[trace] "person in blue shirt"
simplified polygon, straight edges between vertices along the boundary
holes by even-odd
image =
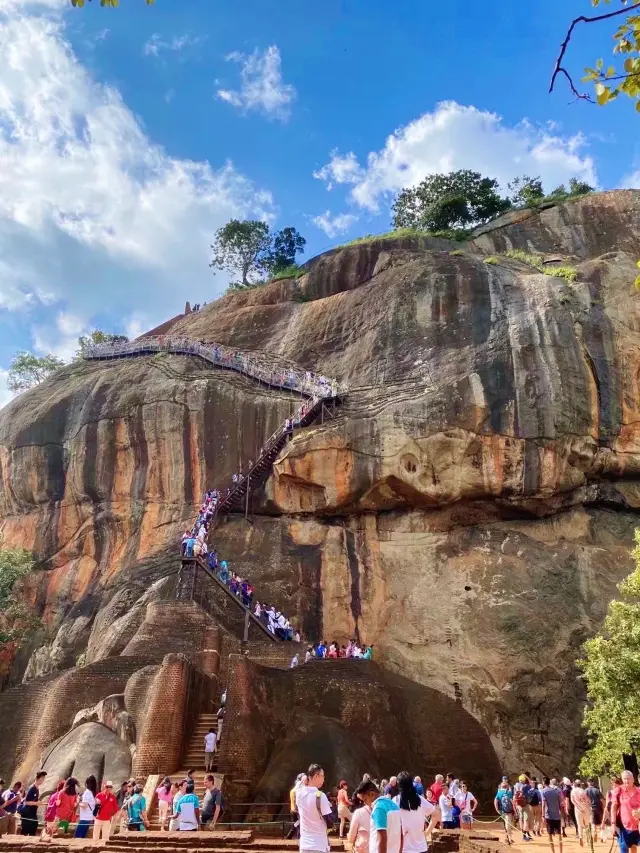
[[[419,776],[416,776],[413,782],[413,786],[419,796],[424,797],[424,787]]]
[[[513,792],[507,780],[503,779],[494,798],[494,806],[497,812],[503,820],[505,827],[505,831],[507,843],[511,845],[511,834],[514,824]]]
[[[377,798],[372,805],[370,828],[370,842],[369,849],[370,853],[400,853],[402,838],[401,813],[398,804],[388,797],[384,795]]]

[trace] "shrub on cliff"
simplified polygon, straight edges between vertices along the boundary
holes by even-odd
[[[6,646],[17,647],[31,634],[37,624],[37,619],[26,603],[16,596],[16,588],[20,581],[33,571],[35,564],[30,553],[22,548],[6,548],[2,546],[3,541],[0,536],[0,647],[4,650]]]
[[[403,189],[393,202],[393,228],[416,228],[430,232],[464,227],[485,222],[509,208],[511,204],[510,200],[499,196],[497,181],[470,170],[460,170],[446,174],[430,174],[417,186]]]
[[[584,725],[589,735],[589,747],[581,762],[580,773],[598,775],[620,770],[622,766],[622,754],[631,752],[640,748],[640,530],[635,531],[636,546],[633,552],[636,568],[619,586],[621,598],[610,602],[602,632],[584,644],[584,658],[578,662],[582,669],[587,688],[588,703],[584,717]]]
[[[213,255],[210,267],[241,276],[241,281],[230,286],[231,291],[267,283],[261,277],[266,273],[273,277],[295,265],[296,255],[303,252],[306,241],[295,228],[287,227],[271,235],[268,223],[257,220],[246,220],[242,221],[234,219],[218,230],[211,246]]]
[[[64,366],[64,361],[50,354],[40,357],[28,351],[20,351],[13,358],[8,371],[7,386],[13,392],[21,392],[36,386]]]

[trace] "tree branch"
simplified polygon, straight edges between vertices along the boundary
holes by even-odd
[[[593,100],[587,95],[581,94],[576,90],[571,76],[567,70],[563,67],[563,62],[567,49],[575,28],[578,23],[590,23],[597,22],[613,18],[640,8],[640,2],[636,2],[630,6],[625,6],[618,10],[601,15],[589,17],[582,15],[574,19],[570,25],[565,38],[561,45],[560,51],[558,55],[550,83],[549,93],[553,92],[558,75],[563,74],[569,82],[572,91],[576,97],[585,100]]]

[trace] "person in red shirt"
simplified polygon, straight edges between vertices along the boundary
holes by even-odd
[[[94,842],[99,842],[101,838],[105,842],[109,840],[113,819],[120,810],[117,800],[113,792],[113,782],[107,781],[104,785],[103,790],[96,795],[96,804],[99,808],[94,824],[93,835]]]
[[[612,796],[611,819],[612,826],[616,828],[616,819],[619,814],[621,826],[618,830],[630,853],[636,853],[640,838],[639,821],[636,815],[640,809],[640,788],[636,786],[633,774],[627,769],[621,774],[622,784]]]
[[[436,774],[434,783],[429,787],[434,796],[436,804],[441,796],[443,790],[443,786],[444,778],[442,774]]]

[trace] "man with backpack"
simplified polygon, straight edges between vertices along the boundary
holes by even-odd
[[[496,811],[503,821],[505,828],[505,832],[507,844],[511,845],[511,836],[514,825],[514,816],[513,793],[507,780],[503,779],[494,798],[494,806]]]
[[[523,834],[523,841],[529,841],[533,840],[530,834],[531,810],[529,799],[531,789],[531,785],[526,774],[521,774],[518,781],[514,786],[514,804],[516,808],[520,828]]]
[[[298,790],[296,797],[296,801],[300,822],[300,852],[313,851],[317,853],[328,853],[329,847],[327,828],[333,826],[332,809],[327,797],[320,789],[324,783],[324,770],[318,764],[312,764],[307,772],[308,784]]]
[[[531,789],[529,795],[529,802],[531,809],[531,817],[530,828],[533,834],[539,837],[542,835],[542,802],[541,793],[538,787],[538,781],[536,776],[531,776]]]

